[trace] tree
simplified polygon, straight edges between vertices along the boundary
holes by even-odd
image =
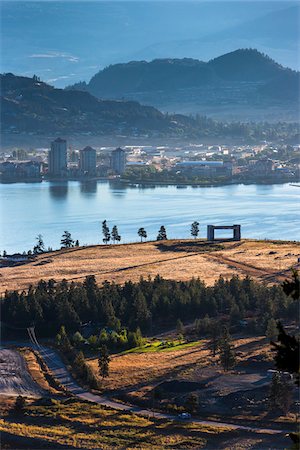
[[[3,252],[3,257],[6,257],[7,255],[7,253],[5,249]]]
[[[121,240],[121,236],[119,235],[117,226],[115,224],[112,229],[111,238],[112,236],[113,243],[118,242]]]
[[[277,372],[273,375],[269,393],[269,407],[271,411],[276,411],[277,413],[282,412],[286,415],[289,411],[293,400],[292,393],[292,388],[291,383],[287,380],[286,376],[282,373]]]
[[[299,344],[299,339],[286,333],[281,323],[278,321],[277,327],[279,332],[276,344],[275,342],[270,342],[273,348],[272,350],[276,352],[275,357],[275,365],[279,370],[286,371],[292,374],[296,374],[296,383],[300,384],[299,383],[299,355],[300,351]]]
[[[81,345],[84,341],[84,339],[80,332],[78,331],[77,331],[73,334],[72,339],[72,340],[74,344],[76,347]]]
[[[266,330],[266,337],[272,341],[276,339],[278,334],[277,324],[275,319],[273,318],[272,318],[268,320]]]
[[[198,237],[199,231],[199,222],[195,221],[191,224],[191,235],[196,239]]]
[[[283,290],[287,296],[291,296],[294,300],[299,300],[300,298],[300,279],[298,270],[292,269],[292,281],[286,280],[282,283],[282,286]]]
[[[161,226],[158,232],[157,239],[157,241],[163,240],[167,240],[167,237],[166,230],[164,226]]]
[[[80,243],[79,245],[79,240],[77,239],[75,243],[75,247],[79,247]]]
[[[145,239],[147,238],[147,234],[146,230],[142,227],[140,229],[139,227],[138,234],[141,239],[141,243],[143,241],[143,237]]]
[[[179,319],[178,318],[176,325],[177,336],[179,337],[179,336],[183,337],[184,333],[184,327],[182,321]]]
[[[64,248],[70,248],[74,246],[74,241],[71,236],[71,233],[65,230],[62,236],[61,243],[61,247]]]
[[[219,342],[220,357],[220,361],[225,372],[235,366],[235,357],[234,348],[231,342],[231,337],[227,328],[228,327],[223,327],[222,333]]]
[[[102,223],[102,227],[103,241],[106,245],[110,240],[110,233],[108,225],[106,220],[105,219]]]
[[[73,363],[73,366],[76,372],[81,378],[86,379],[87,372],[86,369],[86,364],[84,355],[82,351],[80,351],[76,356]]]
[[[102,345],[100,349],[100,355],[98,359],[98,364],[99,372],[100,376],[104,379],[104,378],[108,377],[109,373],[109,368],[110,358],[107,347],[106,345]]]
[[[24,409],[26,405],[26,400],[23,396],[19,395],[16,399],[15,402],[14,409],[16,413],[23,413]]]
[[[185,408],[191,413],[196,413],[199,407],[199,398],[197,394],[195,393],[191,393],[187,398],[185,402]]]
[[[45,247],[42,235],[40,233],[36,238],[37,243],[36,244],[33,249],[33,253],[36,254],[43,253],[45,251]]]

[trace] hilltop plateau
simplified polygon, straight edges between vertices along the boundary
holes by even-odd
[[[42,279],[46,280],[51,279],[83,282],[87,275],[95,275],[97,282],[101,283],[106,280],[118,283],[123,283],[127,280],[138,281],[141,276],[145,278],[149,276],[153,278],[158,274],[164,278],[178,280],[188,280],[193,277],[203,279],[207,285],[213,284],[221,275],[225,278],[229,278],[233,275],[244,277],[248,275],[259,281],[268,283],[281,282],[290,275],[291,267],[300,267],[296,260],[300,255],[300,246],[298,242],[245,240],[238,242],[222,242],[210,244],[203,240],[168,240],[170,241],[109,245],[99,245],[60,250],[39,255],[26,264],[0,268],[0,292],[25,289]]]

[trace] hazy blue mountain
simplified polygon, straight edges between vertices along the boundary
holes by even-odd
[[[171,117],[165,116],[155,108],[141,105],[135,102],[101,100],[97,99],[87,92],[58,89],[40,81],[37,77],[32,78],[16,76],[12,74],[5,74],[0,77],[1,85],[1,118],[2,132],[7,133],[51,134],[64,133],[107,135],[114,134],[136,135],[148,133],[159,133],[171,135],[189,128],[193,123],[192,119],[176,117],[177,122],[173,121]]]
[[[298,116],[300,74],[282,66],[267,56],[253,49],[240,49],[211,60],[206,63],[198,60],[186,58],[182,59],[158,59],[150,62],[142,61],[135,61],[124,64],[111,65],[96,74],[87,84],[81,83],[72,87],[81,90],[85,90],[100,98],[124,98],[134,100],[157,107],[165,111],[181,113],[199,113],[220,118],[266,120],[280,119],[297,120]]]
[[[87,81],[98,70],[108,65],[133,60],[151,60],[155,58],[178,58],[189,57],[207,61],[219,55],[240,47],[255,47],[271,56],[284,65],[294,68],[299,68],[297,47],[299,40],[299,27],[297,21],[297,13],[290,8],[296,2],[282,1],[183,1],[133,1],[97,1],[93,2],[57,1],[32,2],[1,1],[1,71],[31,76],[36,73],[51,84],[60,87],[83,80]]]

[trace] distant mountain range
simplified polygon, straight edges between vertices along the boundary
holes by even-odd
[[[133,61],[128,63],[111,65],[100,71],[88,83],[80,82],[66,89],[86,91],[99,98],[106,99],[122,99],[139,101],[144,104],[152,105],[166,112],[205,114],[220,119],[263,120],[295,120],[299,119],[300,81],[300,73],[284,67],[265,55],[254,49],[240,49],[206,62],[188,58],[180,59],[157,59],[150,62],[142,61]]]
[[[11,74],[2,74],[1,79],[1,118],[2,132],[16,134],[24,133],[39,134],[48,134],[63,133],[106,135],[114,134],[125,135],[175,135],[190,132],[195,125],[194,120],[181,116],[172,117],[163,114],[152,106],[143,106],[133,101],[101,100],[94,97],[89,93],[72,90],[57,89],[41,81],[36,77],[31,78],[18,76]]]

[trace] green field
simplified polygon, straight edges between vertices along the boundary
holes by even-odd
[[[182,350],[190,347],[194,347],[199,345],[203,342],[201,340],[190,342],[186,342],[179,340],[172,341],[161,341],[149,342],[142,346],[133,348],[125,351],[119,354],[137,353],[160,352],[165,352],[169,351]]]

